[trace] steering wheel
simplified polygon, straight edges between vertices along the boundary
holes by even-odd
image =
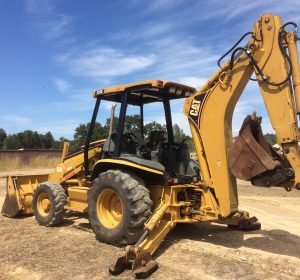
[[[123,140],[128,144],[134,144],[132,143],[136,144],[137,142],[137,138],[133,133],[127,132],[128,133],[124,133],[123,136],[124,137]]]

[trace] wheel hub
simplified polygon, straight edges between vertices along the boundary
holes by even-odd
[[[37,209],[39,213],[41,216],[45,216],[49,215],[51,208],[51,202],[50,198],[47,194],[43,192],[38,196],[37,203]]]
[[[113,190],[109,188],[106,188],[101,192],[97,201],[97,212],[99,220],[105,227],[110,228],[114,228],[118,226],[122,219],[123,210],[122,203],[118,194]]]

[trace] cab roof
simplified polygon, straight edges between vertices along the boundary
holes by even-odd
[[[124,93],[129,92],[127,102],[132,105],[138,105],[150,103],[155,102],[160,102],[166,99],[170,100],[184,98],[188,97],[192,95],[196,92],[196,89],[192,87],[174,82],[158,80],[148,80],[144,81],[121,85],[113,87],[94,91],[93,95],[95,98],[99,97],[103,100],[111,101],[116,102],[121,102],[121,98]]]

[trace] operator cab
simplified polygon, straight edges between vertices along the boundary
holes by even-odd
[[[171,182],[173,177],[175,182],[182,183],[190,182],[194,178],[199,176],[199,167],[198,163],[191,159],[188,148],[183,139],[182,143],[175,143],[174,140],[170,101],[172,100],[186,98],[192,95],[196,92],[195,88],[181,84],[167,81],[155,80],[146,81],[118,86],[95,91],[94,96],[97,100],[91,124],[91,131],[93,127],[101,100],[109,101],[120,104],[120,109],[118,118],[118,122],[104,143],[101,156],[102,159],[113,159],[124,160],[135,164],[141,166],[162,172],[166,180]],[[144,108],[146,104],[161,103],[164,111],[165,119],[165,130],[160,130],[154,129],[150,131],[145,136],[144,125]],[[126,116],[128,105],[138,106],[139,110],[139,127],[132,132],[128,131],[128,125],[126,122]],[[155,120],[155,115],[152,119]]]

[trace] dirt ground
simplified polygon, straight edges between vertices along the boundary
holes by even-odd
[[[151,277],[151,279],[284,279],[300,279],[300,191],[293,191],[289,193],[282,189],[253,187],[244,182],[239,182],[240,208],[249,211],[253,215],[257,216],[262,224],[262,230],[247,233],[230,230],[225,226],[207,223],[188,225],[179,225],[168,236],[155,256],[160,267]],[[114,262],[123,252],[123,248],[116,248],[96,241],[85,216],[77,216],[69,213],[63,224],[58,227],[48,228],[39,226],[32,216],[13,219],[0,216],[0,279],[20,279],[25,280],[30,279],[134,279],[131,271],[124,272],[121,276],[113,277],[108,274],[108,266]],[[0,178],[0,205],[2,205],[5,194],[5,180]]]

